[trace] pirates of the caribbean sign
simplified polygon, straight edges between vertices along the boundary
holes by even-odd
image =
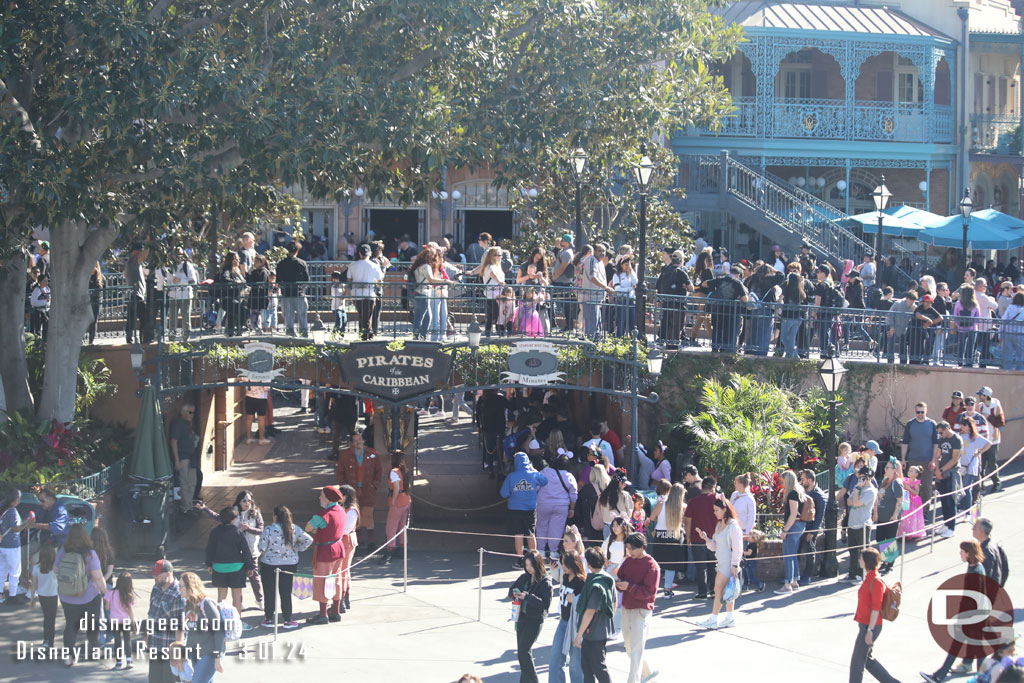
[[[342,384],[351,390],[380,397],[393,402],[402,401],[441,388],[450,376],[452,356],[433,347],[418,347],[410,345],[401,350],[389,350],[384,343],[354,344],[349,350],[339,353],[337,357]]]

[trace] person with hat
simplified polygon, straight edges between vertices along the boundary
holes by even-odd
[[[877,496],[877,491],[873,479],[874,471],[871,467],[864,465],[857,473],[857,482],[852,491],[846,498],[846,503],[849,510],[848,517],[848,528],[847,532],[849,553],[849,571],[847,581],[853,583],[859,583],[863,581],[863,566],[859,561],[862,549],[867,544],[872,514]]]
[[[966,416],[972,420],[977,427],[977,431],[982,437],[989,438],[991,428],[987,418],[978,410],[977,398],[969,395],[964,398],[965,411],[960,417],[961,421]],[[963,430],[958,427],[958,431],[963,435]]]
[[[336,478],[339,486],[348,485],[356,489],[360,512],[357,534],[360,546],[369,547],[374,543],[375,527],[373,518],[378,489],[382,480],[383,472],[382,465],[375,451],[365,445],[362,432],[358,431],[352,435],[349,448],[339,451]]]
[[[306,524],[305,530],[313,535],[314,546],[313,567],[313,597],[320,605],[318,614],[305,620],[308,625],[317,625],[340,621],[340,607],[342,596],[342,584],[340,571],[344,555],[344,547],[342,541],[346,515],[339,503],[343,497],[339,487],[332,485],[323,487],[319,496],[319,503],[322,510]],[[333,586],[331,599],[326,596],[327,577],[330,577]],[[328,599],[332,604],[328,612]]]
[[[803,275],[808,278],[813,277],[815,270],[814,254],[810,245],[806,243],[802,243],[800,249],[801,252],[798,260],[800,264]]]
[[[657,301],[662,311],[659,333],[660,338],[667,348],[677,348],[684,337],[682,332],[686,314],[685,302],[680,298],[693,294],[695,287],[682,265],[684,253],[680,250],[668,252],[667,246],[662,252],[662,259],[664,266],[656,282],[655,290],[658,296]]]
[[[959,416],[965,409],[963,392],[959,391],[952,392],[950,405],[943,410],[942,419],[950,424],[957,424]]]
[[[921,487],[920,495],[923,503],[927,503],[931,498],[933,485],[932,480],[932,470],[929,466],[935,456],[935,446],[938,442],[938,432],[936,422],[927,416],[928,407],[925,402],[921,401],[915,405],[915,417],[907,421],[902,438],[900,460],[903,470],[907,472],[908,466],[918,465],[922,468]]]
[[[566,233],[560,237],[552,278],[552,283],[555,288],[555,299],[560,300],[565,322],[561,330],[567,334],[575,327],[576,311],[575,294],[568,289],[572,287],[575,275],[573,235]]]
[[[879,461],[879,457],[882,453],[881,447],[876,440],[868,440],[865,444],[858,449],[858,451],[863,459],[865,464],[874,471],[878,472]]]
[[[987,493],[994,493],[1000,491],[1002,487],[998,469],[998,452],[1001,441],[1001,429],[1005,423],[1005,415],[1000,400],[994,397],[992,388],[988,386],[982,386],[976,393],[978,400],[978,410],[988,421],[990,429],[987,437],[991,445],[984,453],[982,464],[982,478],[991,474],[991,487]]]
[[[148,653],[149,664],[148,679],[150,683],[177,683],[178,677],[171,671],[168,649],[173,642],[184,640],[184,615],[186,606],[179,582],[174,577],[174,568],[171,562],[162,558],[155,563],[150,573],[155,582],[150,594],[148,617],[149,628],[144,631],[143,635]]]
[[[525,538],[530,550],[536,550],[536,530],[538,489],[548,484],[547,478],[533,467],[527,454],[523,450],[514,454],[514,469],[505,479],[500,490],[501,497],[508,499],[509,533],[514,536],[515,548],[517,557],[516,568],[523,568],[523,547]]]
[[[780,273],[786,273],[788,262],[782,247],[778,245],[774,245],[772,249],[774,257],[774,263],[773,268]]]

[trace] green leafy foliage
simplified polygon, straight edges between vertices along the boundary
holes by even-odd
[[[696,439],[703,468],[712,473],[727,487],[735,475],[744,472],[770,471],[786,464],[796,444],[805,438],[810,412],[794,392],[747,376],[733,374],[725,382],[712,378],[705,381],[701,394],[700,411],[683,419],[683,424]]]

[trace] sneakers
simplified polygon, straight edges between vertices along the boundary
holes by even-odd
[[[242,631],[245,632],[253,630],[254,628],[253,626],[243,621],[242,624]]]
[[[858,576],[856,577],[848,577],[843,581],[853,584],[859,584],[863,582],[863,578]]]
[[[952,672],[960,674],[966,674],[971,673],[972,669],[972,664],[966,661],[961,661],[959,665],[953,667]]]
[[[929,674],[924,672],[920,672],[921,678],[929,683],[940,683],[941,679],[937,677],[933,674]]]
[[[947,526],[943,526],[937,533],[937,535],[943,538],[950,538],[954,536],[955,532]]]
[[[774,594],[782,595],[789,594],[793,593],[793,587],[789,584],[783,584],[782,586],[774,591]]]
[[[719,624],[719,628],[725,628],[736,627],[735,617],[730,612],[723,621]]]
[[[291,630],[299,627],[299,623],[293,620],[291,621],[284,622],[283,627],[285,629]]]
[[[699,592],[695,594],[694,599],[697,600],[705,600],[708,598],[708,594]]]
[[[697,627],[713,630],[719,629],[718,621],[716,616],[713,615],[702,621],[697,623]]]
[[[264,619],[259,625],[260,625],[260,627],[268,628],[272,628],[274,627],[274,623],[272,620],[268,619]]]

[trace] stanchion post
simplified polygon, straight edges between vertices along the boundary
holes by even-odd
[[[279,624],[278,623],[278,617],[279,611],[275,609],[274,618],[274,630],[273,639],[275,643],[277,641]],[[277,591],[280,584],[279,578],[280,578],[281,569],[278,566],[275,570],[275,577],[274,586],[269,588],[273,591]],[[265,600],[266,596],[264,596]]]
[[[483,574],[484,552],[482,546],[479,550],[478,581],[478,616],[477,621],[481,623],[482,619]]]
[[[408,524],[403,529],[402,533],[403,535],[403,592],[407,592],[408,566]]]
[[[905,534],[901,537],[900,542],[901,546],[900,551],[900,582],[902,583],[904,572],[905,559],[906,555],[905,552],[906,536]]]
[[[935,502],[936,498],[934,496],[929,499],[929,504],[931,508],[930,513],[930,520],[931,518],[930,528],[931,540],[929,546],[929,552],[931,555],[934,551],[934,547],[936,539],[936,528],[937,528],[935,520]]]

